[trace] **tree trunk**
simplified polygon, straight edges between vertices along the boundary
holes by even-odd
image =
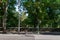
[[[18,35],[20,32],[20,10],[19,12],[20,5],[20,1],[22,0],[18,0],[18,10],[19,14],[18,17],[19,15],[18,22]]]
[[[6,33],[6,21],[7,19],[5,14],[3,17],[3,33]]]
[[[6,26],[7,14],[7,7],[8,9],[7,0],[5,4],[4,2],[3,11],[4,12],[3,19],[3,33],[6,33]]]

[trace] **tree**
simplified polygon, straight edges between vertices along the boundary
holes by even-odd
[[[9,3],[8,9],[7,12],[8,12],[7,17],[7,23],[6,21],[7,25],[7,29],[10,27],[18,27],[18,12],[16,10],[16,6],[15,8],[16,4],[16,0],[10,0]]]
[[[0,10],[1,10],[0,13],[0,19],[3,20],[1,23],[3,26],[2,25],[3,29],[3,32],[6,33],[6,28],[11,26],[15,27],[14,26],[16,27],[18,23],[16,22],[18,21],[17,16],[13,16],[18,13],[14,12],[16,11],[15,8],[16,0],[2,0],[0,4],[1,9]]]
[[[3,18],[2,16],[3,20],[3,33],[6,33],[6,25],[7,13],[8,4],[8,0],[1,0],[2,2],[2,6],[1,4],[2,8],[2,13],[0,14],[3,14]]]
[[[31,0],[24,2],[24,6],[27,10],[29,15],[28,16],[29,21],[30,19],[29,25],[30,23],[34,25],[35,28],[39,23],[41,28],[42,25],[43,27],[47,24],[49,27],[54,27],[54,25],[58,22],[56,22],[58,18],[57,19],[58,15],[59,14],[55,13],[55,10],[57,10],[59,5],[57,4],[56,0],[38,0],[32,1],[34,0]],[[41,21],[41,23],[38,22]],[[51,26],[49,26],[49,25],[50,25]],[[56,26],[57,28],[57,25]]]

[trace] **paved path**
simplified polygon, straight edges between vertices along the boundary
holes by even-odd
[[[60,35],[39,35],[31,34],[23,35],[19,34],[21,35],[17,34],[0,34],[0,40],[60,40]]]
[[[60,35],[33,35],[35,36],[35,40],[60,40]]]
[[[0,40],[35,40],[34,36],[24,35],[12,34],[0,34]]]

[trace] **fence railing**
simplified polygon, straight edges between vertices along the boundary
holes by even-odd
[[[20,27],[20,32],[31,32],[35,33],[42,32],[60,32],[60,28],[39,28],[39,31],[38,28],[30,27]],[[17,33],[18,33],[18,27],[7,27],[6,30],[8,32],[14,33],[12,32]],[[2,32],[3,31],[3,27],[0,27],[0,32]]]

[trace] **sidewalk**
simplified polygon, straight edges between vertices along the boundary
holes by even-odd
[[[0,40],[60,40],[60,35],[47,35],[35,34],[23,34],[25,35],[21,34],[0,34]]]
[[[36,40],[60,40],[60,35],[43,35],[39,34],[41,35],[34,35],[35,39]]]

